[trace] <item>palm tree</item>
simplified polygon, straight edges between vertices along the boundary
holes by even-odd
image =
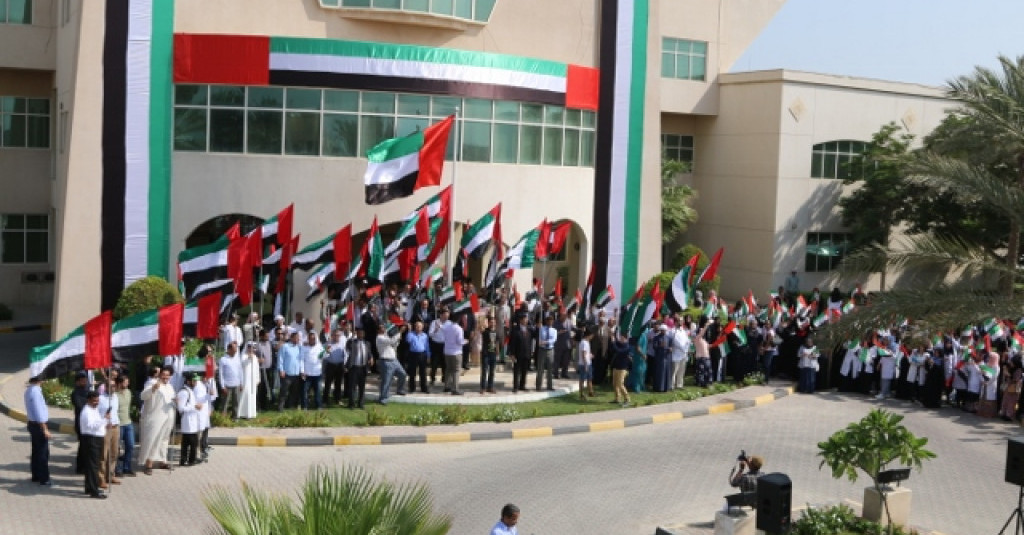
[[[869,313],[851,314],[828,329],[829,338],[834,341],[856,337],[868,330],[907,318],[913,319],[916,333],[924,336],[957,328],[993,317],[1019,317],[1024,314],[1024,301],[1014,298],[1014,287],[1022,275],[1019,263],[1021,230],[1024,225],[1024,56],[1015,60],[1000,56],[1000,71],[979,67],[970,76],[961,76],[948,83],[947,95],[960,103],[951,115],[976,136],[985,136],[996,161],[979,161],[964,150],[956,157],[924,150],[911,155],[908,164],[910,180],[935,192],[953,193],[964,203],[978,203],[1007,221],[1005,229],[992,228],[989,232],[1005,232],[1007,237],[1005,255],[994,254],[979,244],[955,237],[928,235],[907,237],[886,248],[876,247],[865,249],[844,259],[841,270],[846,274],[875,272],[886,260],[889,267],[913,272],[917,270],[956,274],[960,280],[926,289],[893,290],[874,299]]]
[[[450,515],[434,513],[431,494],[424,484],[398,485],[377,479],[360,467],[345,467],[340,470],[316,466],[310,470],[296,503],[287,497],[260,492],[243,483],[241,496],[237,497],[223,487],[214,487],[204,494],[203,501],[220,527],[219,533],[230,535],[362,535],[366,534],[411,535],[439,535],[448,533],[452,521]]]

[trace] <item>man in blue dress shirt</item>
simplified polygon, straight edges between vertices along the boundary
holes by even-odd
[[[31,438],[31,480],[45,486],[52,486],[48,467],[49,457],[49,442],[51,435],[48,429],[48,409],[41,391],[40,378],[38,376],[30,378],[24,397],[27,419],[28,430]]]

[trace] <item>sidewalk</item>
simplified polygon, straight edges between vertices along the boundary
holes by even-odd
[[[775,382],[768,385],[759,385],[688,401],[579,414],[523,419],[508,423],[476,422],[459,425],[444,425],[424,427],[402,426],[313,428],[211,428],[210,444],[236,446],[320,446],[375,445],[537,438],[570,434],[608,431],[643,425],[652,425],[700,416],[720,414],[764,404],[793,393],[789,383]],[[538,392],[531,390],[514,394],[505,386],[512,383],[512,374],[501,370],[500,365],[495,377],[496,394],[479,394],[479,368],[472,368],[462,376],[460,383],[466,393],[462,397],[441,393],[394,396],[390,400],[418,403],[443,404],[523,403],[560,395],[572,395],[579,387],[574,380],[556,380],[555,390]],[[22,393],[29,374],[27,368],[0,378],[0,412],[20,421],[25,421]],[[73,415],[71,410],[51,408],[51,428],[63,433],[73,433]],[[377,381],[375,375],[368,385],[367,398],[376,399]],[[530,374],[527,382],[532,388],[534,375]],[[436,385],[432,391],[437,392],[441,389]]]

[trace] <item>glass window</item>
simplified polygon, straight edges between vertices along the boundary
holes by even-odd
[[[45,214],[5,214],[0,216],[0,263],[8,264],[45,263],[49,262],[49,216]]]
[[[472,11],[473,9],[473,0],[455,0],[455,10],[454,15],[459,18],[468,19],[472,19],[473,15]]]
[[[694,149],[693,136],[673,134],[662,134],[662,156],[664,159],[673,160],[689,164],[692,168],[694,153]]]
[[[478,21],[488,21],[494,7],[496,0],[475,0],[474,11],[474,19]]]
[[[395,131],[394,118],[390,116],[362,116],[360,119],[360,140],[358,154],[365,155],[368,150],[382,141],[389,138],[395,137]]]
[[[245,101],[245,88],[238,86],[210,86],[210,103],[214,106],[242,106]]]
[[[364,113],[378,113],[393,114],[395,111],[395,95],[392,93],[384,93],[364,92],[362,95],[362,104],[361,111]]]
[[[419,118],[399,117],[397,120],[397,125],[395,133],[396,136],[405,136],[425,129],[430,125],[431,121],[427,118]]]
[[[357,115],[325,114],[323,129],[323,155],[328,156],[353,157],[357,156],[358,130],[358,119]]]
[[[398,9],[402,6],[400,0],[372,0],[373,7],[388,9]]]
[[[851,235],[847,233],[807,232],[806,239],[805,270],[809,272],[826,272],[837,268],[848,249]]]
[[[316,113],[288,111],[285,116],[285,154],[294,155],[308,155],[315,156],[320,154],[320,114]]]
[[[467,121],[463,123],[464,129],[462,158],[464,161],[481,162],[486,162],[490,161],[491,136],[491,123]]]
[[[518,102],[502,101],[496,101],[494,104],[494,119],[502,121],[512,121],[514,122],[519,120],[519,110],[520,106]]]
[[[504,124],[498,123],[494,125],[493,147],[492,160],[495,163],[517,163],[518,146],[519,136],[519,127],[514,124]]]
[[[27,141],[26,146],[32,148],[48,148],[50,145],[50,119],[48,115],[43,116],[33,115],[27,116]]]
[[[16,115],[6,114],[0,117],[2,124],[0,124],[0,138],[2,138],[2,146],[7,147],[24,147],[26,138],[26,115]]]
[[[525,164],[541,164],[541,159],[542,133],[541,127],[537,126],[521,125],[520,131],[519,162]]]
[[[451,16],[453,12],[453,0],[431,0],[431,12],[438,14]]]
[[[370,0],[342,0],[342,5],[348,7],[370,7]]]
[[[398,97],[398,113],[401,115],[430,116],[430,96],[416,95],[400,94]]]
[[[0,23],[17,24],[28,25],[32,24],[32,0],[0,0]]]
[[[282,88],[270,87],[249,87],[247,90],[247,107],[270,108],[279,109],[283,107],[283,96],[284,92]]]
[[[207,105],[208,86],[202,85],[177,85],[175,88],[175,105]]]
[[[0,147],[23,148],[50,148],[50,104],[47,98],[32,98],[4,96],[0,98]]]
[[[324,109],[334,111],[350,111],[354,112],[358,111],[359,101],[359,92],[355,91],[329,90],[324,90]]]
[[[206,109],[186,108],[176,108],[174,112],[174,149],[185,151],[207,151],[206,140]]]
[[[408,11],[425,12],[429,11],[429,0],[405,0],[404,9]]]
[[[247,139],[247,152],[261,154],[282,154],[282,113],[277,111],[258,111],[250,110],[247,114],[247,125],[246,129]]]
[[[464,117],[470,119],[481,119],[490,120],[492,117],[492,101],[483,99],[465,99]]]
[[[450,97],[432,97],[432,115],[435,117],[446,117],[455,113],[457,107],[461,106],[461,99]]]
[[[287,93],[286,107],[290,109],[317,110],[321,110],[321,97],[322,91],[317,89],[302,89],[288,88]]]
[[[457,144],[461,139],[460,158],[466,161],[578,166],[593,166],[596,116],[595,112],[567,109],[557,106],[482,99],[405,94],[297,88],[182,85],[175,88],[174,127],[174,150],[340,157],[359,157],[382,140],[421,131],[460,109],[464,115],[450,135],[445,158],[454,160]],[[49,111],[49,100],[0,97],[0,142],[5,135],[9,143],[49,144],[49,115],[30,116],[27,111]]]
[[[816,144],[812,147],[811,178],[843,179],[859,179],[864,177],[865,168],[853,165],[866,149],[866,143],[854,140],[837,140]]]
[[[243,110],[210,109],[209,150],[213,152],[220,152],[239,153],[243,152],[243,136],[245,125],[245,115]]]
[[[578,130],[567,128],[564,133],[563,154],[563,164],[567,166],[579,166],[580,134]]]
[[[661,73],[662,77],[689,80],[703,81],[706,77],[707,51],[707,42],[663,37],[662,42],[662,60]]]
[[[546,165],[561,165],[562,151],[562,145],[563,133],[561,128],[553,127],[545,127],[543,139],[544,147],[543,151],[544,157],[542,162]]]

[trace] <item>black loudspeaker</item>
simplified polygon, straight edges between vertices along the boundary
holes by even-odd
[[[1005,468],[1005,482],[1020,486],[1024,486],[1024,437],[1018,437],[1014,438],[1008,438]]]
[[[758,479],[757,492],[756,528],[768,534],[777,534],[785,532],[789,528],[790,522],[792,494],[792,484],[790,478],[786,475],[779,472],[765,475]]]

